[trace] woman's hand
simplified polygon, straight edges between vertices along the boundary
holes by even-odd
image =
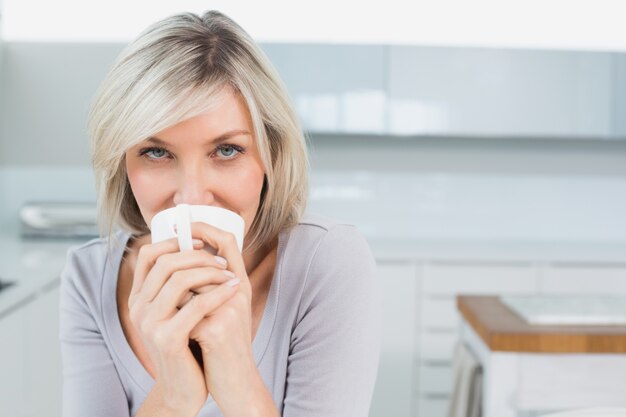
[[[215,309],[195,326],[190,336],[197,341],[202,351],[206,386],[225,416],[253,415],[246,407],[253,407],[259,411],[270,407],[272,416],[277,412],[256,367],[252,349],[252,325],[251,308],[252,294],[251,287],[243,259],[232,234],[203,223],[192,223],[192,236],[202,240],[217,250],[217,255],[226,259],[230,270],[241,280],[235,295]]]
[[[142,246],[137,259],[129,301],[130,319],[137,330],[147,350],[155,370],[156,388],[162,401],[162,406],[175,411],[180,415],[196,415],[207,399],[208,389],[202,370],[196,361],[188,346],[192,331],[209,315],[213,314],[237,294],[238,280],[234,280],[219,259],[203,250],[180,252],[176,238],[161,242]],[[199,293],[189,299],[190,291],[212,285],[210,290]],[[194,249],[203,247],[200,242]]]

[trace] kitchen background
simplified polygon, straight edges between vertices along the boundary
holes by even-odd
[[[385,334],[380,374],[371,416],[445,416],[452,385],[452,352],[457,340],[459,321],[453,302],[457,293],[626,293],[626,54],[615,48],[534,48],[517,45],[449,45],[397,43],[288,42],[263,40],[262,46],[283,77],[306,130],[311,153],[311,211],[355,223],[368,238],[379,265],[379,281],[385,309]],[[12,395],[0,399],[0,416],[44,416],[59,411],[60,393],[56,342],[58,278],[67,241],[20,239],[19,209],[29,202],[67,202],[94,203],[95,195],[84,124],[90,99],[124,42],[4,40],[0,45],[0,228],[1,232],[0,279],[18,282],[0,293],[1,365],[0,386]]]

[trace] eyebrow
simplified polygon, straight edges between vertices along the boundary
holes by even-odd
[[[218,144],[226,141],[234,137],[244,135],[252,135],[249,131],[242,129],[237,129],[224,133],[217,137],[210,140],[209,143]],[[163,145],[170,145],[163,140],[156,137],[150,137],[146,139],[146,140],[157,145],[165,146]]]

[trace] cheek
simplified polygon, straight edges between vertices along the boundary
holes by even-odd
[[[149,225],[152,217],[159,209],[162,205],[163,200],[167,197],[167,178],[161,178],[153,171],[143,169],[140,167],[127,164],[127,172],[128,178],[133,194],[145,221]]]
[[[238,185],[237,187],[232,187],[231,193],[237,200],[237,204],[240,212],[243,214],[246,221],[246,229],[250,225],[255,216],[259,206],[261,189],[263,185],[264,173],[261,167],[256,167],[253,169],[249,169],[241,172],[237,181]]]
[[[258,206],[263,183],[264,174],[262,170],[256,170],[254,171],[246,172],[245,175],[242,175],[239,188],[241,197],[245,204],[252,210],[254,206]]]

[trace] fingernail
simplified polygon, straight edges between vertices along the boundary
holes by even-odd
[[[236,275],[232,272],[228,270],[224,270],[223,272],[227,277],[234,278],[235,276]]]
[[[226,264],[227,266],[227,260],[222,257],[218,256],[215,256],[215,260],[220,264],[225,266]]]
[[[192,239],[193,246],[202,246],[200,245],[204,246],[204,241],[203,241],[199,239],[194,239],[196,238]]]
[[[239,284],[240,283],[240,279],[238,278],[233,278],[226,282],[226,283],[228,286],[233,287]]]

